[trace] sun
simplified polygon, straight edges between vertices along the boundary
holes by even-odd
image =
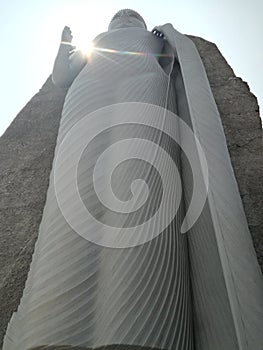
[[[62,32],[63,27],[66,26],[70,27],[73,36],[72,43],[76,48],[76,50],[79,50],[85,54],[90,55],[92,52],[94,47],[92,41],[98,34],[107,30],[107,26],[105,26],[105,20],[102,13],[99,10],[99,6],[91,5],[85,0],[77,0],[73,2],[65,1],[65,4],[62,6],[57,5],[55,9],[57,10],[53,9],[53,22],[58,29],[60,27]],[[100,12],[100,16],[98,18],[97,13]],[[104,15],[106,16],[106,11]]]
[[[106,0],[101,0],[100,2],[92,4],[86,0],[63,1],[63,5],[59,4],[54,5],[49,15],[48,20],[49,25],[47,26],[45,21],[43,28],[43,37],[46,41],[49,48],[52,46],[52,51],[51,49],[43,51],[46,58],[45,59],[49,61],[51,66],[53,63],[54,57],[58,49],[59,42],[63,28],[66,26],[70,27],[73,36],[72,43],[76,51],[80,51],[88,57],[92,56],[94,49],[93,40],[100,34],[108,30],[108,23],[114,11]],[[101,4],[103,1],[103,12],[101,9]]]
[[[87,42],[86,41],[83,43],[76,44],[76,48],[80,50],[85,56],[89,57],[91,56],[93,51],[94,51],[94,45],[92,41],[91,40]]]

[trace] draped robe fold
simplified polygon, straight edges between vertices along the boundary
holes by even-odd
[[[260,350],[260,327],[262,319],[262,284],[246,221],[232,169],[218,112],[199,56],[193,44],[188,38],[173,30],[174,42],[169,42],[177,57],[173,66],[170,60],[164,68],[153,53],[164,53],[163,40],[140,28],[131,28],[107,33],[98,42],[98,46],[116,50],[118,54],[97,52],[75,79],[67,94],[61,119],[54,161],[62,141],[74,125],[92,112],[109,105],[128,102],[141,102],[166,107],[185,121],[197,135],[205,152],[209,169],[209,191],[204,209],[198,221],[186,235],[179,233],[183,218],[191,200],[190,190],[194,185],[189,166],[179,147],[173,146],[173,158],[183,178],[184,196],[174,220],[162,233],[147,243],[129,248],[110,248],[97,245],[81,237],[69,226],[58,205],[54,185],[54,168],[51,173],[49,187],[38,238],[23,296],[19,308],[10,321],[4,343],[4,350],[15,349],[22,350],[63,345],[90,348],[115,344],[125,346],[131,345],[165,349],[219,349],[247,349]],[[92,199],[89,195],[89,179],[84,176],[90,163],[88,158],[80,166],[79,188],[83,190],[82,196],[92,207]],[[112,130],[99,140],[93,151],[99,153],[113,142],[120,138],[120,130]],[[143,164],[130,162],[123,171],[126,187]],[[130,131],[133,137],[147,138],[147,130],[142,131],[136,124]],[[127,199],[127,189],[120,180],[119,196]],[[107,219],[109,212],[98,209],[98,217]],[[126,51],[143,52],[147,55],[123,54]],[[250,281],[250,296],[244,291]],[[68,148],[67,160],[74,156]],[[152,130],[151,139],[156,141],[157,137]],[[193,320],[195,329],[195,340],[193,336]],[[70,188],[68,203],[74,207],[70,200]],[[169,148],[168,144],[161,146]]]

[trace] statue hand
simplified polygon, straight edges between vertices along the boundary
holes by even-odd
[[[157,27],[153,27],[155,28],[152,30],[152,33],[158,37],[164,38],[164,34],[159,30],[158,31]]]
[[[71,27],[65,26],[62,32],[61,39],[61,41],[71,43],[72,41],[73,36],[72,35],[70,28]]]
[[[170,31],[174,29],[173,25],[170,23],[166,23],[166,24],[158,26],[155,26],[152,32],[159,37],[162,37],[168,40],[169,42],[169,35]]]

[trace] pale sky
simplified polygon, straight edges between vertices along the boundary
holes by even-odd
[[[1,66],[1,83],[0,87],[1,101],[0,135],[2,134],[17,114],[41,87],[51,72],[59,44],[62,29],[66,25],[70,26],[74,37],[73,41],[79,49],[89,43],[95,36],[106,30],[111,17],[119,10],[123,8],[130,8],[135,10],[143,16],[150,31],[155,25],[170,23],[181,33],[199,36],[215,43],[234,71],[236,75],[248,83],[252,92],[256,95],[262,112],[263,104],[263,71],[262,67],[263,59],[263,0],[257,0],[179,0],[166,0],[160,1],[138,0],[126,1],[118,0],[114,1],[98,0],[14,0],[10,1],[0,0],[0,37],[2,45],[0,62]]]

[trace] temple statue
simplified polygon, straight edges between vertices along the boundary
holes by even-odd
[[[108,30],[94,38],[94,49],[88,57],[73,47],[70,27],[64,28],[52,75],[54,85],[68,89],[62,113],[47,198],[29,273],[21,302],[9,323],[4,342],[3,350],[88,349],[100,347],[121,349],[206,350],[235,350],[247,349],[260,350],[262,342],[261,327],[263,319],[263,291],[262,282],[231,164],[218,111],[200,58],[192,41],[178,32],[168,23],[148,31],[144,20],[136,11],[125,9],[116,13],[109,24]]]

